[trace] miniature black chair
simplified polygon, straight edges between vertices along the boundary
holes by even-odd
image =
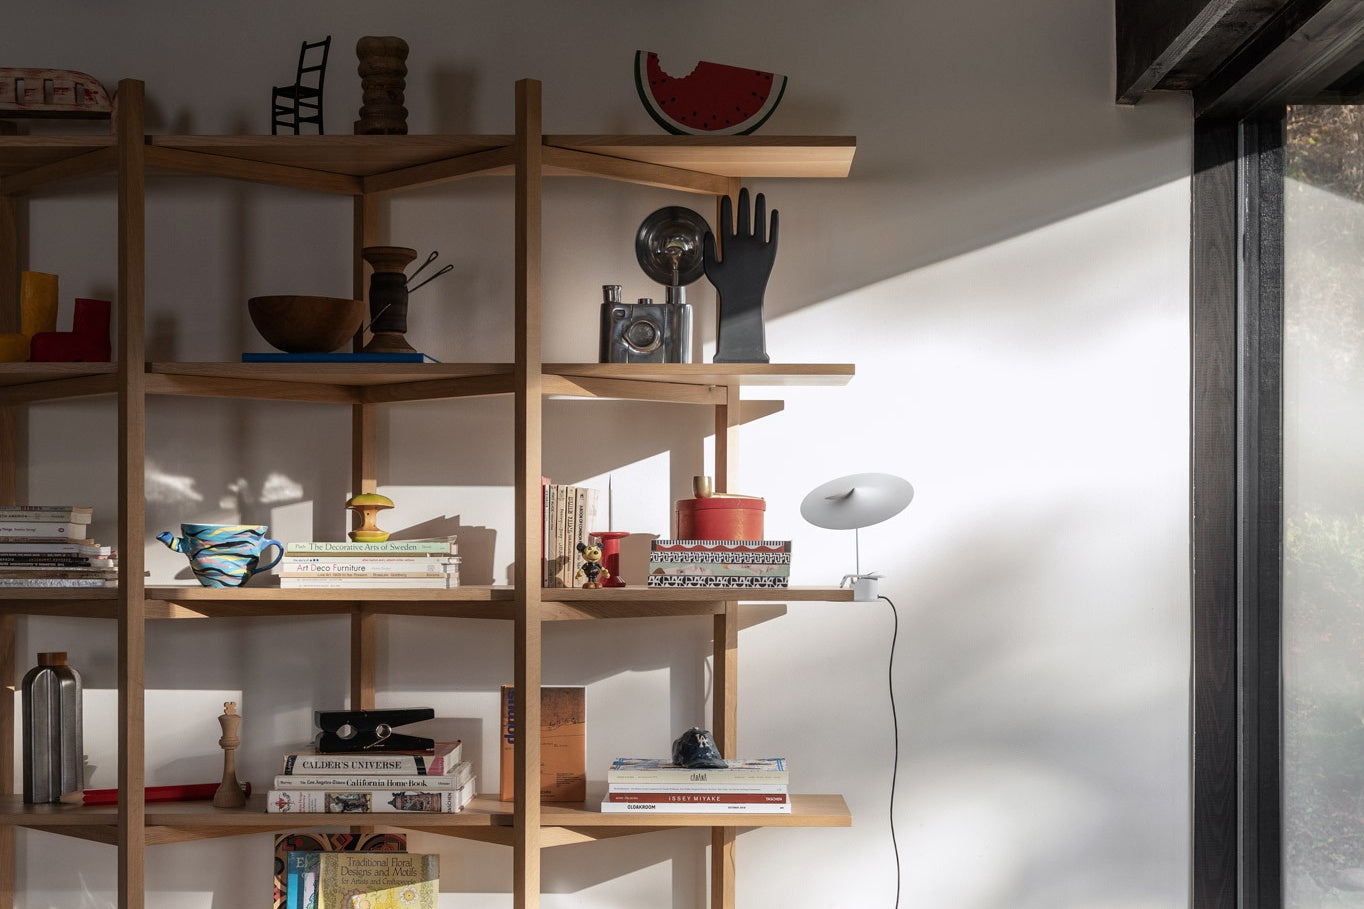
[[[295,84],[273,88],[272,134],[278,134],[280,127],[291,128],[294,134],[299,134],[301,123],[316,123],[318,135],[324,133],[322,96],[325,71],[331,36],[314,43],[302,42]]]

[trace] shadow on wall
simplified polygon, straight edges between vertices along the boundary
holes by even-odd
[[[452,517],[433,518],[391,533],[390,539],[397,540],[450,537],[457,538],[460,561],[460,584],[466,586],[494,585],[508,582],[496,578],[494,559],[497,530],[485,526],[465,525],[460,515]]]

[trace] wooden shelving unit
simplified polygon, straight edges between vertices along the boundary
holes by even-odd
[[[743,390],[751,386],[844,385],[855,373],[851,364],[663,364],[543,363],[540,351],[540,274],[542,183],[547,177],[591,176],[719,197],[737,195],[741,179],[753,177],[845,177],[856,147],[851,137],[698,137],[541,134],[539,83],[517,83],[515,134],[476,136],[148,136],[143,127],[143,85],[131,80],[120,83],[112,136],[0,136],[0,331],[17,320],[19,198],[72,178],[111,176],[118,195],[118,334],[114,364],[0,364],[0,428],[14,429],[23,407],[87,394],[113,396],[118,413],[120,587],[112,590],[0,590],[0,674],[18,683],[13,622],[29,614],[115,619],[118,625],[120,785],[126,796],[117,807],[27,806],[10,791],[16,755],[0,747],[0,909],[14,905],[13,830],[32,828],[110,844],[118,850],[118,904],[125,909],[143,907],[146,849],[165,843],[337,824],[334,816],[267,814],[260,794],[241,810],[215,809],[207,802],[144,804],[143,710],[146,621],[250,616],[345,615],[351,620],[351,705],[375,706],[375,624],[387,615],[506,620],[515,628],[514,677],[523,714],[517,730],[517,792],[535,791],[539,764],[539,699],[520,695],[540,688],[541,632],[544,622],[680,615],[710,618],[714,637],[714,735],[725,754],[737,752],[737,631],[747,603],[762,608],[789,601],[847,602],[849,590],[824,588],[744,591],[742,602],[710,590],[540,589],[538,579],[542,402],[547,395],[695,404],[714,412],[716,489],[725,492],[735,471]],[[498,395],[512,396],[515,412],[515,573],[512,586],[425,590],[287,590],[251,587],[233,590],[144,584],[143,472],[146,400],[156,394],[347,404],[353,415],[352,493],[376,489],[377,407],[393,402]],[[156,172],[201,175],[348,195],[354,199],[354,293],[364,297],[367,280],[359,249],[380,243],[377,212],[380,196],[478,176],[506,175],[513,181],[516,234],[515,356],[511,362],[438,364],[247,364],[235,362],[146,362],[144,347],[145,199],[147,176]],[[507,803],[481,797],[460,815],[401,816],[403,828],[503,844],[513,849],[513,891],[518,909],[540,905],[539,855],[542,848],[681,827],[711,828],[712,907],[733,909],[736,817],[704,814],[641,817],[600,813],[600,792],[583,805],[544,805],[526,797]],[[848,826],[851,814],[838,795],[798,795],[791,815],[745,815],[742,827]],[[17,500],[15,432],[0,433],[0,502]],[[12,740],[15,719],[10,701],[0,698],[0,740]]]

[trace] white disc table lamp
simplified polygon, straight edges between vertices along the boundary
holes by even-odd
[[[877,582],[883,575],[875,573],[861,573],[859,529],[883,522],[897,514],[910,504],[915,491],[909,482],[896,476],[882,473],[863,473],[846,476],[824,483],[807,494],[801,505],[801,515],[807,522],[822,528],[840,530],[853,529],[855,533],[855,573],[843,576],[840,587],[851,584],[855,601],[870,601],[878,599]]]

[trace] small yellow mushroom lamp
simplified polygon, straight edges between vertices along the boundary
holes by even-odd
[[[395,504],[386,496],[375,493],[361,493],[348,500],[347,508],[358,513],[361,519],[360,526],[349,532],[348,536],[354,542],[382,542],[388,539],[389,533],[379,528],[376,522],[377,513],[382,510],[393,508]]]

